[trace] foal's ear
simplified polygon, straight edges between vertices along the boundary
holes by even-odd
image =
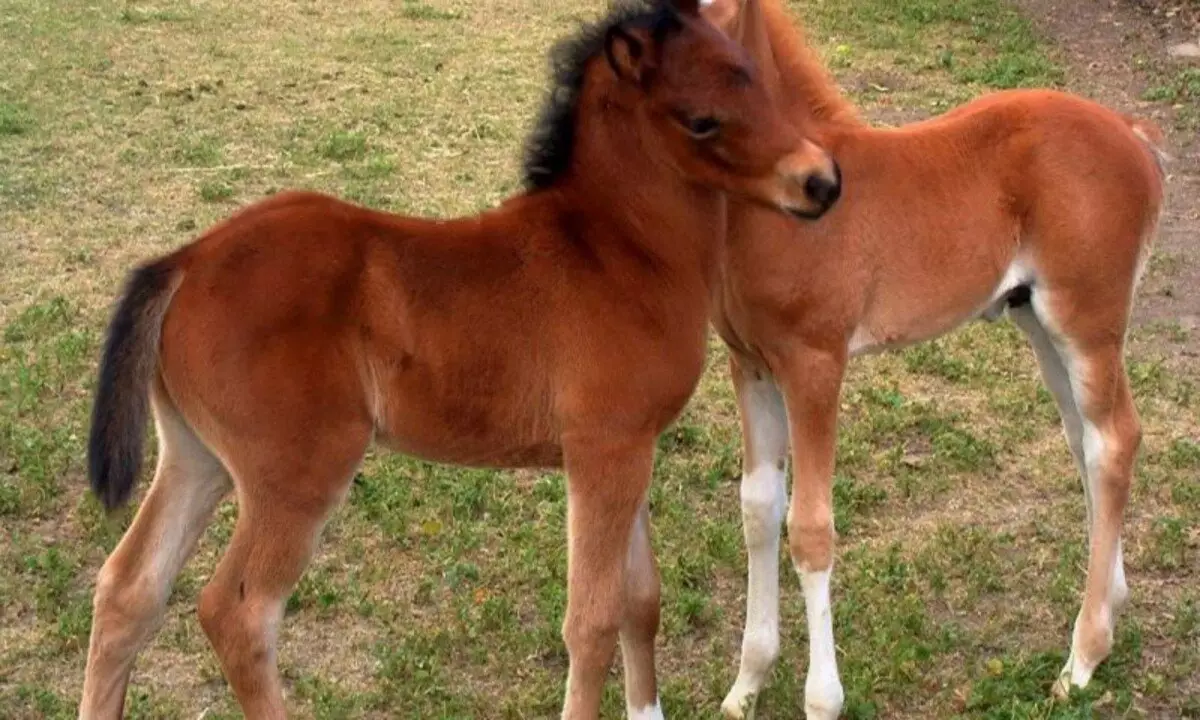
[[[651,60],[648,45],[649,40],[635,31],[631,31],[617,24],[608,30],[605,39],[605,54],[610,65],[620,79],[639,85],[643,85],[651,69]]]
[[[732,34],[737,19],[742,9],[743,0],[701,0],[700,5],[700,16],[706,20],[726,34]]]

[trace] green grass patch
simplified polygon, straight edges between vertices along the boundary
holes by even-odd
[[[22,105],[0,100],[0,137],[7,136],[23,135],[31,131],[34,125],[33,120],[26,107]]]
[[[462,18],[462,14],[455,10],[442,9],[417,0],[405,0],[400,10],[401,15],[407,19],[423,21],[442,21],[457,20]]]
[[[118,13],[118,18],[121,23],[135,26],[155,23],[176,22],[186,20],[187,16],[182,12],[170,9],[141,8],[129,3]]]
[[[204,168],[219,165],[223,158],[223,145],[219,139],[211,136],[201,136],[183,140],[176,149],[175,156],[178,162],[186,166]]]
[[[1143,99],[1148,101],[1176,103],[1189,101],[1200,102],[1200,68],[1191,67],[1180,69],[1172,75],[1168,75],[1161,84],[1148,87],[1143,93]]]
[[[331,160],[340,161],[355,160],[363,157],[367,151],[367,140],[363,134],[355,132],[338,131],[329,134],[321,143],[318,149],[319,153],[324,157]]]
[[[231,183],[221,180],[207,180],[202,182],[198,185],[197,192],[201,200],[208,203],[220,203],[232,199],[235,193],[234,187]]]
[[[887,0],[865,0],[853,3],[792,3],[819,33],[817,37],[829,37],[834,45],[826,56],[833,67],[863,76],[865,81],[856,94],[865,102],[913,102],[937,111],[957,103],[984,89],[1057,86],[1063,82],[1063,72],[1035,31],[1031,22],[1002,0],[920,0],[898,3]]]

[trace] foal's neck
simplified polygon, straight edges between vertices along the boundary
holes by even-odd
[[[667,272],[686,282],[697,280],[707,288],[714,282],[725,232],[725,205],[723,193],[689,181],[657,154],[652,140],[640,134],[634,111],[607,104],[602,100],[590,109],[597,119],[578,139],[572,169],[562,190],[577,206],[591,209],[600,224],[617,237],[612,239],[642,261],[650,260],[660,272]]]
[[[800,28],[793,24],[780,0],[751,0],[742,19],[742,44],[760,67],[775,79],[784,99],[793,111],[812,121],[846,127],[856,127],[865,125],[854,105],[841,94],[836,82],[809,44]]]

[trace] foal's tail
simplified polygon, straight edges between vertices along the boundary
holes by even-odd
[[[148,411],[150,385],[157,367],[162,320],[181,279],[170,257],[139,267],[129,275],[121,300],[111,321],[100,365],[88,446],[88,463],[91,488],[107,509],[112,510],[128,500],[141,467],[145,427]]]
[[[1165,166],[1172,159],[1164,149],[1165,137],[1160,127],[1152,120],[1125,115],[1125,119],[1133,133],[1144,143],[1154,159],[1161,175],[1165,176]]]

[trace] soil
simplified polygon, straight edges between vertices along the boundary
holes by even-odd
[[[1190,374],[1200,374],[1200,140],[1194,131],[1179,131],[1176,120],[1180,107],[1140,100],[1146,88],[1163,82],[1163,78],[1178,73],[1189,62],[1200,68],[1200,61],[1171,58],[1167,50],[1174,44],[1200,41],[1200,4],[1194,0],[1015,0],[1017,4],[1058,47],[1067,70],[1067,88],[1121,111],[1155,119],[1167,135],[1167,149],[1172,158],[1167,167],[1167,199],[1152,260],[1135,301],[1134,326],[1148,331],[1135,333],[1139,347],[1164,356],[1169,365]],[[1164,332],[1154,332],[1154,328],[1171,328]]]

